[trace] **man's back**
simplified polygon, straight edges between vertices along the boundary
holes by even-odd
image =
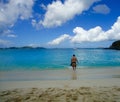
[[[73,56],[71,60],[71,62],[77,62],[77,58]]]

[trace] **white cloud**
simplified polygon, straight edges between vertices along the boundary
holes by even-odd
[[[90,42],[88,41],[92,42],[96,41],[105,40],[104,33],[105,32],[101,30],[103,29],[99,26],[98,26],[94,28],[89,29],[91,30],[86,30],[80,27],[76,27],[73,31],[75,33],[75,37],[74,35],[73,38],[70,40],[73,42],[77,42],[77,43],[85,41],[86,41]]]
[[[40,21],[40,22],[43,26],[48,28],[56,26],[60,26],[61,25],[67,21],[71,19],[75,16],[80,14],[84,11],[88,10],[93,3],[101,0],[65,0],[65,2],[63,3],[59,0],[55,1],[53,1],[53,3],[48,5],[47,8],[47,12],[45,13],[45,17],[43,21]]]
[[[117,39],[115,40],[120,39],[120,15],[117,20],[113,25],[110,30],[106,31],[106,36],[107,34],[108,39]]]
[[[74,42],[81,42],[86,41],[93,42],[98,41],[111,40],[115,40],[120,39],[120,28],[119,30],[120,24],[120,18],[119,16],[116,22],[115,22],[111,28],[112,29],[110,29],[107,31],[103,31],[101,27],[98,26],[94,28],[92,28],[89,30],[84,30],[84,29],[80,27],[76,27],[73,31],[75,33],[75,37],[74,35],[71,41]]]
[[[34,48],[39,47],[41,45],[32,43],[27,45],[30,46]]]
[[[7,29],[5,30],[4,30],[1,32],[2,36],[10,37],[14,38],[18,36],[12,33],[14,32],[8,29]]]
[[[57,45],[66,40],[66,39],[70,39],[70,36],[66,34],[62,35],[61,36],[57,38],[52,41],[48,42],[49,45]]]
[[[33,27],[36,27],[37,21],[34,19],[32,19],[32,23],[31,21]]]
[[[74,42],[78,42],[79,43],[84,41],[93,42],[101,41],[108,40],[115,40],[120,39],[120,28],[119,30],[120,24],[120,18],[119,16],[116,22],[115,22],[111,28],[112,29],[110,29],[107,31],[103,31],[101,27],[99,26],[98,26],[94,28],[92,28],[88,30],[84,30],[84,29],[80,27],[76,27],[73,31],[75,34],[76,35],[72,37],[71,41]]]
[[[107,14],[110,12],[110,8],[106,5],[104,4],[100,4],[102,5],[98,5],[94,7],[93,8],[93,9],[96,13]]]
[[[0,2],[0,27],[1,31],[0,32],[4,32],[4,30],[8,30],[7,29],[12,27],[18,19],[21,19],[22,20],[30,18],[32,15],[32,7],[34,3],[34,1],[32,0],[9,0],[9,1],[8,3],[4,3]]]
[[[0,39],[0,46],[6,46],[11,43],[9,41]]]
[[[50,43],[50,44],[55,45],[55,44],[59,44],[63,41],[64,41],[69,38],[69,41],[73,43],[89,42],[97,42],[101,41],[114,40],[120,40],[120,15],[117,20],[112,26],[109,30],[105,31],[103,31],[103,29],[99,26],[92,28],[88,30],[85,30],[85,29],[81,27],[77,27],[73,29],[73,33],[75,34],[74,36],[66,35],[62,35],[51,42]]]
[[[31,23],[33,27],[34,27],[38,30],[39,30],[41,26],[40,22],[37,22],[36,19],[32,19]]]
[[[8,34],[7,37],[16,38],[18,36],[13,34]]]
[[[41,4],[40,7],[41,7],[45,10],[47,10],[47,7],[43,4]]]

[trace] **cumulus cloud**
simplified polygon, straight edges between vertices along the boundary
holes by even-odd
[[[75,34],[74,36],[66,35],[62,35],[54,40],[50,42],[50,43],[54,45],[55,44],[59,44],[63,41],[65,41],[68,37],[69,39],[69,41],[73,43],[89,42],[97,42],[101,41],[114,40],[119,40],[120,38],[120,15],[117,20],[111,27],[109,30],[105,31],[99,26],[97,26],[88,30],[85,30],[85,29],[81,27],[77,27],[73,29],[73,33]]]
[[[94,7],[93,8],[93,9],[96,13],[107,14],[110,12],[110,8],[106,5],[104,4],[100,4],[102,5],[98,5]]]
[[[120,18],[119,16],[116,22],[115,22],[111,28],[107,31],[103,31],[103,29],[99,26],[98,26],[94,28],[92,28],[88,30],[86,30],[81,27],[76,27],[73,31],[75,35],[76,36],[73,36],[71,40],[72,42],[76,42],[79,43],[84,41],[93,42],[101,41],[110,40],[115,40],[120,39],[120,28],[119,30],[120,24]]]
[[[120,39],[120,15],[117,20],[113,25],[114,26],[110,27],[112,28],[107,31],[106,32],[107,38],[110,39],[117,39],[115,40]]]
[[[70,39],[70,36],[67,34],[63,34],[65,35],[61,35],[61,36],[57,38],[52,41],[48,42],[49,45],[57,45],[66,40],[66,39]]]
[[[53,3],[48,5],[46,9],[48,10],[46,12],[44,18],[41,22],[40,20],[40,24],[44,25],[43,26],[48,28],[62,25],[62,24],[71,19],[76,15],[78,15],[82,13],[84,11],[88,10],[93,3],[101,0],[65,0],[65,2],[63,3],[59,0],[55,1],[53,1]]]
[[[13,27],[16,21],[19,19],[23,20],[26,19],[30,18],[32,15],[32,7],[34,3],[34,1],[32,0],[26,0],[28,1],[24,0],[10,0],[6,3],[0,2],[0,32],[3,32],[9,28]]]
[[[104,31],[101,30],[103,29],[99,26],[98,26],[94,28],[89,29],[91,30],[86,30],[81,27],[76,27],[73,31],[75,35],[76,36],[72,36],[74,37],[70,40],[73,42],[77,42],[77,43],[85,41],[86,41],[90,42],[88,41],[93,42],[103,40],[105,40]]]

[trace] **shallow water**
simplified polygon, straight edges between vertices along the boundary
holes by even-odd
[[[75,54],[78,59],[79,63],[78,62],[77,68],[95,68],[120,67],[120,51],[116,50],[95,49],[75,49],[77,50],[71,49],[3,49],[5,50],[0,50],[0,70],[36,70],[53,69],[63,69],[70,68],[70,61],[73,54]]]

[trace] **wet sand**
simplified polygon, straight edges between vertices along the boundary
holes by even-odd
[[[37,71],[7,71],[0,72],[0,102],[120,102],[120,68],[112,68],[108,69],[77,69],[75,72],[70,69],[64,70],[55,70]]]

